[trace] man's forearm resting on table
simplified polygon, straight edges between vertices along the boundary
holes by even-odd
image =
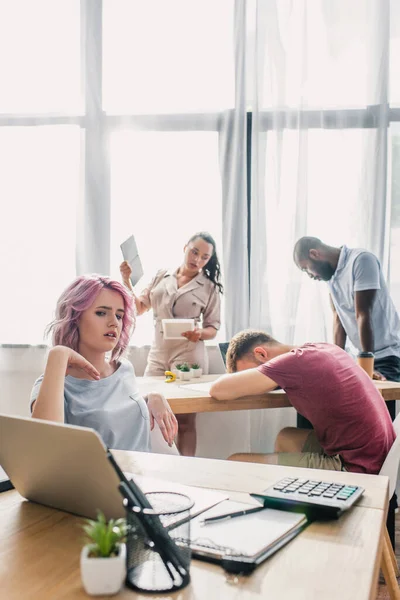
[[[261,394],[271,391],[277,387],[277,383],[261,373],[255,368],[236,373],[224,375],[215,381],[210,388],[210,395],[217,400],[229,400],[239,398],[245,396]]]

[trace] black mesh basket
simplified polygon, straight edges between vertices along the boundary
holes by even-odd
[[[152,506],[152,509],[143,509],[143,518],[139,519],[134,509],[127,508],[127,568],[126,585],[131,588],[143,592],[169,592],[184,588],[190,581],[189,569],[191,556],[190,543],[190,510],[194,503],[188,496],[172,492],[153,492],[146,495]],[[147,518],[154,520],[159,519],[165,532],[173,542],[174,553],[178,557],[178,561],[184,568],[180,570],[174,567],[159,550],[146,531],[145,525],[140,521]]]

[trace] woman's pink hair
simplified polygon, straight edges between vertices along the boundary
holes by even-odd
[[[49,325],[46,330],[47,335],[52,334],[52,345],[64,345],[78,352],[79,344],[79,332],[78,325],[82,312],[89,308],[103,289],[107,289],[117,292],[122,296],[124,304],[124,313],[120,338],[111,355],[111,361],[118,360],[126,350],[135,324],[135,315],[133,298],[120,282],[96,274],[79,276],[64,290],[57,302],[55,319]]]

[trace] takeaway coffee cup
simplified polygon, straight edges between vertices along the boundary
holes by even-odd
[[[357,361],[358,365],[372,378],[373,377],[374,365],[374,354],[371,352],[361,352],[358,354]]]

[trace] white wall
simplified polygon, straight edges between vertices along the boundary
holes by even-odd
[[[33,384],[36,379],[43,371],[45,363],[47,349],[43,347],[0,347],[0,413],[13,414],[23,416],[29,416],[29,404],[30,394]]]

